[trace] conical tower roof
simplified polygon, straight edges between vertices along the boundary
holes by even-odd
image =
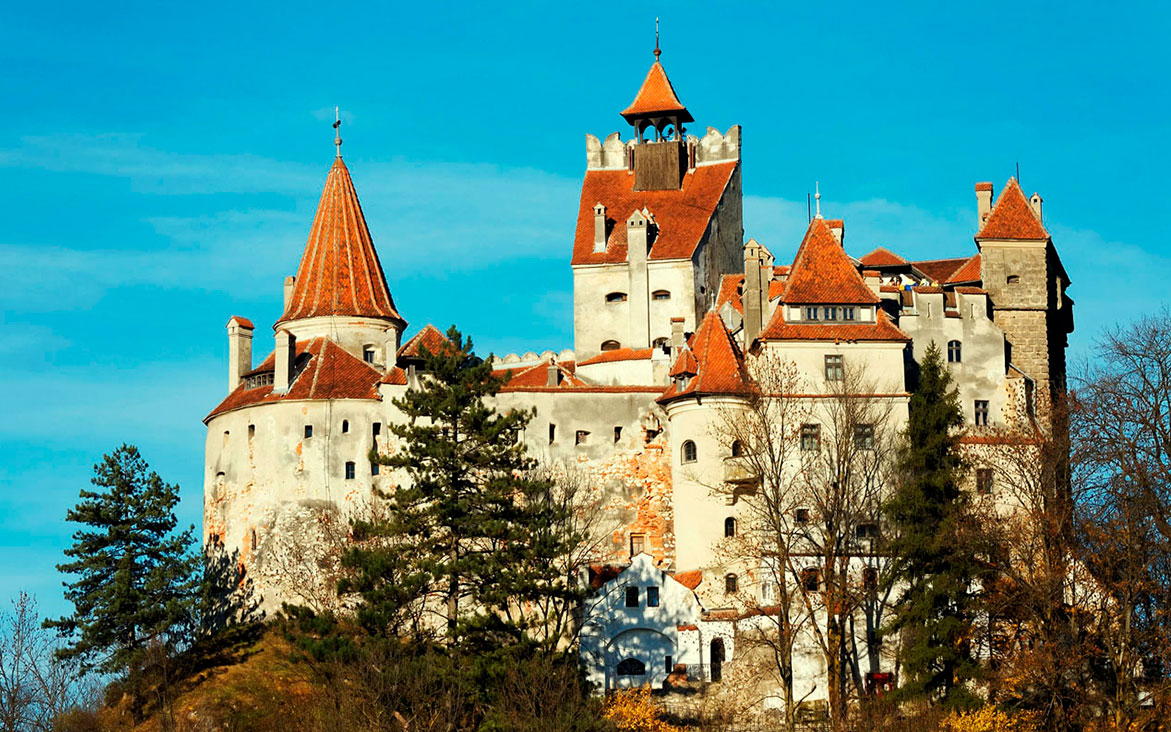
[[[622,116],[632,125],[639,118],[665,113],[677,115],[680,122],[690,122],[694,120],[678,98],[661,63],[656,58],[634,100],[629,107],[622,112]]]
[[[395,307],[348,169],[339,154],[329,172],[298,270],[292,294],[280,322],[321,316],[357,316],[379,318],[405,323]]]

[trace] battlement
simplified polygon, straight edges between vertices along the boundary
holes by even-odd
[[[738,125],[732,125],[725,134],[710,126],[704,136],[686,135],[686,144],[691,168],[709,164],[738,161],[741,154],[740,134],[742,128]],[[591,134],[586,134],[587,170],[634,170],[635,148],[640,144],[636,137],[623,141],[619,132],[613,132],[603,140]]]

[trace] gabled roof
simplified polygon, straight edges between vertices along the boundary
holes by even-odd
[[[528,387],[544,387],[548,385],[548,362],[543,362],[535,365],[512,368],[499,369],[492,371],[495,377],[507,379],[504,388]],[[555,362],[560,375],[557,386],[564,388],[573,388],[589,386],[584,382],[576,377],[573,362]]]
[[[295,345],[298,362],[308,353],[310,359],[295,376],[288,392],[284,394],[274,394],[272,384],[249,389],[245,381],[234,390],[205,418],[205,422],[221,413],[247,406],[284,400],[379,399],[378,385],[383,378],[383,373],[352,355],[334,342],[323,337],[299,341]],[[275,353],[270,353],[260,366],[252,370],[248,375],[275,371]]]
[[[832,323],[823,321],[812,323],[789,323],[784,319],[784,307],[778,307],[759,338],[763,340],[847,341],[875,342],[884,341],[909,341],[910,337],[896,326],[882,308],[876,308],[877,321],[872,323],[850,322],[837,321]]]
[[[684,347],[669,372],[669,376],[673,378],[677,376],[684,375],[692,376],[697,375],[699,369],[697,360],[689,348]]]
[[[685,572],[678,572],[671,576],[678,582],[689,589],[694,590],[702,582],[703,574],[701,570],[694,570]]]
[[[696,375],[681,388],[673,383],[657,401],[664,403],[681,397],[720,394],[746,394],[750,388],[740,352],[719,315],[714,311],[708,311],[697,332],[693,335],[688,348],[681,352],[672,369],[686,368],[689,364],[679,364],[690,356],[696,361]]]
[[[1044,241],[1050,239],[1049,234],[1031,207],[1017,181],[1014,177],[1009,180],[980,230],[976,235],[977,240],[997,239],[1006,240],[1033,240]]]
[[[588,170],[583,181],[572,260],[573,265],[625,262],[627,257],[627,235],[626,220],[636,210],[647,209],[653,215],[657,229],[648,257],[652,260],[685,259],[693,256],[738,163],[734,161],[700,166],[684,174],[681,189],[634,191],[635,177],[626,170]],[[594,206],[600,202],[606,207],[608,237],[606,250],[594,253]]]
[[[678,98],[660,62],[656,60],[652,65],[634,100],[621,114],[628,122],[633,123],[636,119],[658,113],[676,113],[682,122],[692,122],[692,118]]]
[[[866,267],[881,267],[905,265],[909,264],[908,260],[883,247],[879,247],[862,256],[859,262]]]
[[[916,261],[911,263],[913,267],[934,281],[942,283],[948,281],[950,275],[966,263],[970,258],[961,257],[956,258]]]
[[[420,360],[422,357],[421,348],[425,348],[431,354],[439,353],[440,349],[453,346],[447,336],[432,324],[426,324],[421,330],[400,346],[396,355],[398,360],[413,359]]]
[[[298,269],[293,291],[280,322],[310,317],[338,315],[383,318],[405,325],[394,305],[348,170],[339,156],[330,170]]]
[[[874,304],[880,300],[865,282],[824,219],[813,218],[798,251],[787,280],[783,300],[788,303],[801,304]]]
[[[946,284],[950,284],[967,283],[981,281],[981,256],[977,254],[970,258],[961,266],[954,271],[946,280]]]
[[[614,350],[603,351],[596,355],[577,363],[578,366],[585,366],[603,363],[637,360],[646,360],[652,358],[653,354],[654,348],[643,348],[639,349],[625,348],[612,349]]]
[[[745,278],[744,274],[726,274],[721,277],[720,289],[717,297],[716,306],[718,308],[728,301],[737,312],[743,313],[742,291]],[[779,298],[784,293],[785,282],[778,278],[787,275],[790,269],[787,265],[780,267],[774,267],[773,276],[769,283],[769,301]]]

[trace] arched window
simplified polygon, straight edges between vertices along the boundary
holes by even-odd
[[[732,537],[736,536],[737,523],[735,517],[727,517],[724,522],[724,537]]]
[[[615,340],[607,340],[602,343],[600,347],[600,351],[609,351],[618,350],[621,346],[619,342]]]
[[[726,594],[733,594],[737,592],[738,588],[738,578],[736,574],[730,573],[725,576],[725,590]]]
[[[737,440],[732,443],[731,448],[731,453],[732,457],[739,457],[743,456],[743,449],[742,445],[740,441]]]
[[[652,299],[658,301],[663,301],[670,300],[671,296],[670,292],[666,290],[657,290],[652,293]]]
[[[655,348],[666,351],[668,350],[668,339],[665,337],[658,337],[652,342],[652,346]]]
[[[947,359],[949,363],[959,363],[962,359],[962,351],[961,342],[958,340],[952,340],[948,342],[947,355]]]
[[[363,350],[363,360],[367,363],[374,363],[375,357],[375,350],[374,346],[370,345],[366,345]]]
[[[692,463],[697,461],[697,448],[695,442],[688,440],[683,443],[681,459],[683,463]]]
[[[605,299],[607,303],[625,302],[627,299],[627,294],[622,292],[611,292],[606,295]]]
[[[627,658],[617,664],[617,674],[620,676],[641,676],[645,675],[645,664],[641,661],[635,658]]]

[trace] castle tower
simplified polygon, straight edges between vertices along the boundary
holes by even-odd
[[[722,274],[740,271],[743,236],[740,176],[740,128],[734,125],[725,135],[710,127],[703,138],[687,134],[683,125],[693,120],[667,76],[656,47],[655,59],[632,103],[620,114],[633,129],[633,138],[623,141],[617,131],[603,141],[587,134],[587,170],[583,183],[573,255],[575,318],[575,352],[580,360],[608,350],[665,347],[671,337],[671,318],[684,318],[684,331],[693,332],[715,298]]]
[[[1065,351],[1068,335],[1073,329],[1072,301],[1066,293],[1070,281],[1042,220],[1041,197],[1036,193],[1028,200],[1015,178],[1010,178],[996,203],[992,206],[993,188],[992,183],[977,183],[976,190],[978,209],[978,232],[974,238],[980,253],[980,277],[992,303],[994,323],[1003,330],[1009,344],[1008,361],[1035,381],[1042,416],[1051,395],[1064,393],[1066,383]]]

